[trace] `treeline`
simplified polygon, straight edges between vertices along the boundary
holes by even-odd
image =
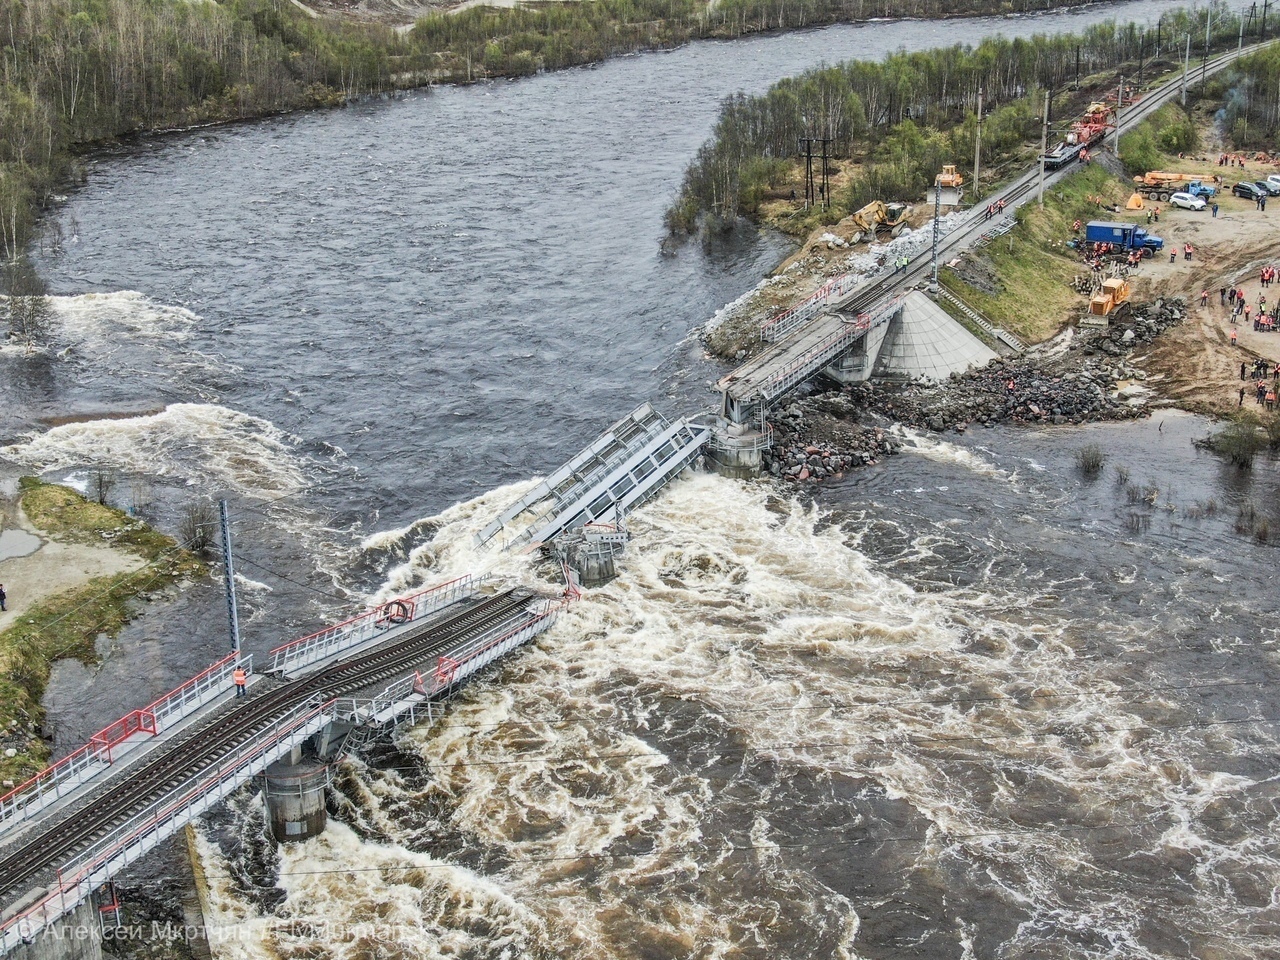
[[[12,260],[27,244],[37,211],[68,173],[71,155],[88,144],[137,132],[243,118],[320,105],[435,80],[462,81],[498,76],[516,76],[600,60],[622,53],[673,46],[698,37],[734,37],[744,33],[882,16],[932,16],[1008,11],[1010,0],[908,0],[907,4],[865,0],[722,0],[709,11],[705,0],[592,0],[502,9],[479,8],[427,17],[407,36],[385,27],[310,17],[287,0],[0,0],[0,253]],[[1085,0],[1057,0],[1060,7]]]
[[[0,53],[4,54],[0,83],[0,244],[6,259],[13,259],[27,242],[35,211],[67,174],[71,155],[80,145],[137,132],[249,117],[327,103],[389,89],[397,58],[410,56],[412,49],[389,28],[309,19],[285,0],[231,0],[226,3],[161,0],[0,0]]]
[[[96,142],[139,132],[256,116],[319,105],[429,82],[514,76],[601,60],[622,53],[673,46],[701,37],[734,37],[746,33],[884,16],[948,16],[1042,8],[1020,0],[721,0],[709,8],[704,0],[591,0],[496,9],[482,7],[424,18],[406,36],[386,27],[309,17],[288,0],[0,0],[0,253],[12,260],[28,243],[36,212],[68,174],[74,152]],[[1027,47],[1019,42],[980,48],[991,64],[973,63],[959,50],[910,59],[912,69],[897,74],[869,64],[862,80],[819,81],[823,123],[860,138],[865,130],[912,119],[925,128],[925,139],[934,144],[929,128],[972,98],[978,84],[986,84],[989,98],[1014,97],[1034,76],[1060,83],[1075,62],[1063,41],[1043,41]],[[743,142],[726,197],[716,200],[717,209],[736,208],[743,165],[778,157],[783,135],[771,116],[760,133],[732,133]],[[1083,55],[1084,70],[1132,54],[1133,30],[1114,29],[1091,35]],[[994,144],[1023,131],[1025,111],[1003,105],[986,129]],[[809,85],[800,82],[791,90],[792,110],[808,109]],[[735,112],[744,119],[754,112],[752,105]],[[1054,0],[1058,8],[1085,0]],[[862,66],[843,71],[853,77]]]
[[[1239,150],[1263,150],[1276,153],[1277,136],[1280,132],[1280,49],[1272,47],[1245,58],[1234,68],[1219,75],[1214,82],[1214,91],[1222,102],[1221,121],[1231,143]]]
[[[478,76],[515,76],[599,61],[613,55],[645,49],[662,49],[697,39],[730,39],[753,33],[886,18],[934,18],[996,14],[1078,6],[1091,0],[1053,0],[1052,4],[1013,0],[797,0],[722,0],[710,5],[704,0],[590,0],[580,3],[549,2],[505,9],[474,7],[457,14],[439,13],[418,21],[411,38],[420,52],[438,56],[437,72],[440,77],[473,79]]]
[[[828,137],[833,158],[863,162],[862,172],[837,194],[826,219],[833,221],[873,199],[915,199],[925,192],[943,161],[970,167],[977,135],[976,110],[979,89],[984,94],[983,163],[988,170],[1039,141],[1043,90],[1054,93],[1051,120],[1075,79],[1123,67],[1130,78],[1140,61],[1149,70],[1158,56],[1169,66],[1181,58],[1186,36],[1205,37],[1204,11],[1166,13],[1155,30],[1108,22],[1088,28],[1082,34],[986,40],[976,47],[961,46],[916,53],[897,52],[880,62],[854,61],[822,67],[778,83],[762,96],[735,96],[724,101],[714,133],[687,168],[677,200],[666,215],[670,231],[692,231],[705,214],[726,223],[741,215],[751,215],[776,183],[794,169],[798,137]],[[1215,6],[1210,43],[1218,47],[1237,42],[1241,19]]]

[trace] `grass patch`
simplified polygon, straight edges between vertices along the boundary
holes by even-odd
[[[1102,208],[1098,200],[1123,206],[1132,190],[1100,166],[1087,165],[1046,191],[1044,208],[1030,202],[1018,211],[1015,229],[982,248],[979,255],[988,262],[991,273],[998,278],[996,293],[967,281],[965,264],[940,271],[940,282],[987,319],[1031,343],[1044,341],[1058,332],[1067,318],[1085,312],[1087,300],[1070,286],[1073,279],[1086,269],[1067,245],[1073,220],[1111,219],[1145,223],[1145,215],[1113,213]]]
[[[1088,444],[1076,451],[1076,461],[1079,468],[1086,477],[1093,478],[1099,474],[1107,458],[1105,453],[1098,444]]]
[[[58,659],[73,658],[87,664],[96,663],[95,641],[100,634],[114,637],[133,616],[132,603],[140,593],[161,590],[178,582],[204,577],[208,568],[192,554],[177,548],[174,540],[117,510],[89,501],[71,489],[23,477],[19,500],[31,523],[60,540],[101,545],[108,543],[139,555],[151,562],[139,571],[96,578],[85,585],[41,601],[23,613],[19,622],[0,632],[0,741],[17,752],[13,758],[0,755],[0,781],[20,782],[42,769],[49,760],[49,746],[38,736],[44,713],[40,703],[52,665]]]

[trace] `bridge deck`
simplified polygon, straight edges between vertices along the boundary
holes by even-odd
[[[528,607],[542,599],[526,592],[509,590],[490,597],[473,600],[443,619],[416,625],[378,647],[293,682],[264,684],[255,695],[239,701],[229,710],[221,710],[131,765],[127,776],[103,779],[74,806],[42,818],[0,848],[0,944],[0,954],[9,949],[11,934],[17,936],[15,918],[40,897],[32,889],[72,875],[97,876],[120,851],[110,847],[110,840],[169,797],[191,792],[192,784],[201,784],[208,773],[235,760],[239,751],[274,725],[281,715],[307,709],[307,705],[349,696],[403,676],[451,654],[464,659],[466,650],[504,624],[528,622]],[[148,819],[148,842],[153,846],[162,831]]]
[[[847,325],[840,315],[828,313],[817,318],[795,333],[748,361],[718,381],[717,387],[735,400],[745,401],[757,395],[778,372],[789,368],[809,354],[824,340],[843,329]]]

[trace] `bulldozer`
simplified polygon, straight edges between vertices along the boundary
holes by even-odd
[[[1089,304],[1089,315],[1097,317],[1108,317],[1122,313],[1129,309],[1130,287],[1128,281],[1118,278],[1104,280],[1100,290],[1091,297]]]
[[[877,232],[889,231],[893,237],[899,236],[907,226],[906,221],[911,209],[906,203],[896,202],[887,204],[879,200],[875,200],[853,213],[849,217],[856,229],[850,238],[850,243],[855,244],[865,239],[869,242],[875,239]]]
[[[963,175],[957,172],[956,165],[952,164],[943,165],[942,170],[935,179],[937,185],[944,189],[953,189],[957,190],[963,186],[964,180]]]

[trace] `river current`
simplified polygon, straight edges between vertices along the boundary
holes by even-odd
[[[1045,431],[998,429],[942,438],[905,432],[903,454],[810,493],[701,475],[683,480],[629,519],[634,538],[615,581],[572,607],[548,634],[463,692],[444,718],[340,779],[336,815],[323,837],[275,852],[261,844],[260,800],[246,795],[202,831],[200,847],[213,890],[213,931],[227,957],[553,957],[1278,957],[1277,840],[1274,550],[1234,532],[1238,511],[1252,507],[1275,522],[1276,465],[1241,474],[1191,445],[1210,425],[1189,415],[1163,413],[1140,423]],[[696,328],[755,283],[787,249],[767,234],[661,253],[661,213],[726,94],[758,91],[819,61],[1077,27],[1112,14],[1152,20],[1172,4],[1145,4],[1022,20],[871,24],[685,48],[574,71],[151,140],[91,159],[87,182],[69,196],[41,263],[56,290],[57,350],[39,358],[0,352],[3,456],[73,483],[96,463],[121,471],[116,500],[172,525],[193,496],[228,496],[235,512],[246,645],[257,654],[379,596],[479,569],[545,588],[555,575],[531,557],[474,549],[470,535],[527,486],[644,398],[675,414],[707,407],[719,367],[703,357]],[[126,629],[98,672],[60,665],[48,696],[61,747],[216,657],[226,643],[214,584],[152,611]],[[1074,451],[1091,441],[1111,457],[1092,483],[1074,470]]]

